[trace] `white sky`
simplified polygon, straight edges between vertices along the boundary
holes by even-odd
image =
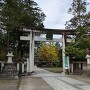
[[[45,13],[46,17],[44,23],[45,28],[54,28],[61,29],[65,29],[65,22],[69,20],[71,20],[69,19],[73,16],[69,14],[68,15],[68,10],[71,6],[73,0],[34,0],[36,3],[37,1],[37,3],[44,13]],[[90,5],[88,5],[88,9],[90,12]],[[87,0],[88,3],[90,3],[90,0]]]

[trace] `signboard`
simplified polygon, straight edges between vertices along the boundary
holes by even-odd
[[[51,32],[47,32],[46,37],[47,40],[53,40],[53,34]]]
[[[64,58],[64,67],[65,69],[69,69],[69,58],[70,57],[66,56]]]

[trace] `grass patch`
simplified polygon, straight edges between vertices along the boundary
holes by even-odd
[[[57,73],[61,73],[63,70],[63,68],[58,67],[54,67],[50,68],[44,67],[46,68],[42,68],[51,72]]]

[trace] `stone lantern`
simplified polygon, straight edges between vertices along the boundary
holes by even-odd
[[[18,79],[18,72],[16,66],[14,62],[12,62],[12,58],[14,55],[13,56],[13,51],[10,47],[6,56],[8,57],[8,59],[7,63],[5,63],[4,67],[0,75],[1,75],[2,78],[7,79],[15,79],[13,78]]]
[[[90,69],[90,55],[88,54],[86,55],[87,63],[87,69]]]
[[[90,54],[88,54],[86,55],[87,63],[87,70],[86,68],[87,71],[86,73],[89,77],[90,75]]]
[[[13,56],[13,51],[8,51],[8,54],[6,56],[8,57],[8,61],[6,62],[11,63],[12,63],[12,58],[14,55]]]
[[[87,63],[88,64],[90,64],[90,55],[88,54],[86,55]]]

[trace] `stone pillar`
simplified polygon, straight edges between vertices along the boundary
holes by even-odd
[[[81,63],[79,63],[79,68],[81,71]]]
[[[1,66],[1,72],[3,70],[4,64],[2,61]]]
[[[27,58],[27,74],[30,70],[30,65],[29,67],[30,63],[29,65],[30,61],[29,63],[29,58]]]
[[[71,65],[71,71],[73,74],[73,62]]]
[[[32,72],[34,69],[34,39],[35,33],[31,31],[30,34],[30,41],[29,54],[29,60],[27,62],[27,72]],[[28,65],[28,63],[29,63],[29,64]]]
[[[33,71],[32,67],[33,69],[32,60],[32,30],[30,33],[30,46],[29,50],[30,48],[29,55],[29,72],[32,72]]]
[[[17,71],[19,71],[19,63],[17,63]]]
[[[64,64],[65,52],[65,34],[63,32],[62,37],[62,55],[63,67],[63,72],[65,72]]]
[[[32,32],[32,71],[34,71],[34,38],[35,34],[36,33]]]
[[[24,73],[24,63],[22,63],[22,73]]]

